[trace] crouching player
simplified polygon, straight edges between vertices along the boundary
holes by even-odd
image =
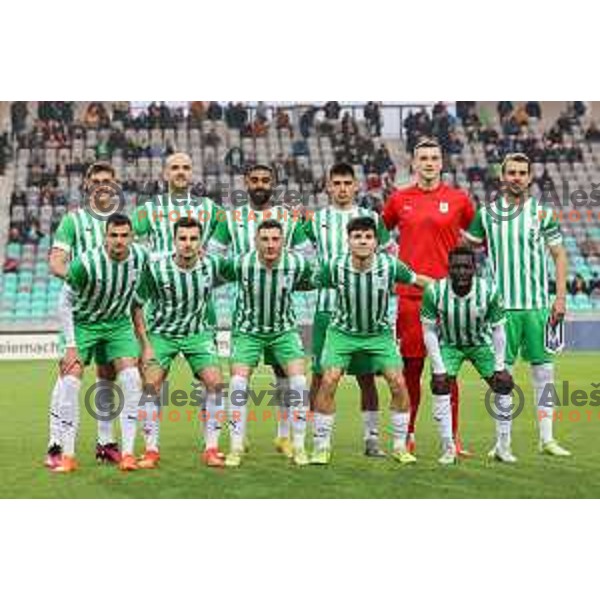
[[[305,373],[305,356],[292,305],[292,294],[294,290],[311,289],[311,270],[306,260],[299,255],[284,249],[284,232],[282,224],[276,220],[264,220],[257,228],[255,239],[255,250],[229,261],[225,277],[230,281],[238,282],[239,286],[233,318],[230,399],[231,448],[226,460],[226,467],[237,467],[241,464],[244,448],[247,413],[248,386],[253,369],[257,367],[261,357],[266,352],[271,354],[282,368],[289,381],[290,392],[284,406],[291,406],[290,417],[292,432],[293,453],[292,460],[298,467],[309,464],[305,449],[306,418],[308,395]]]
[[[444,465],[456,463],[456,442],[452,435],[452,422],[450,401],[451,387],[455,382],[463,362],[469,359],[481,377],[486,380],[496,395],[498,414],[496,425],[496,444],[489,456],[508,463],[517,462],[511,451],[511,394],[513,387],[512,377],[505,367],[505,351],[506,341],[504,328],[505,318],[501,297],[489,279],[476,276],[476,264],[474,252],[470,248],[459,247],[449,253],[449,277],[432,283],[425,291],[421,312],[426,347],[431,360],[432,378],[433,412],[440,434],[443,450],[439,463]]]
[[[386,254],[377,253],[377,227],[374,218],[365,216],[352,219],[347,226],[348,241],[350,252],[323,263],[318,279],[321,287],[335,288],[337,292],[333,313],[327,332],[321,360],[323,373],[315,404],[314,452],[310,463],[320,465],[329,464],[331,457],[331,439],[335,416],[335,395],[340,379],[348,369],[352,359],[359,356],[369,360],[374,373],[382,373],[391,391],[391,415],[393,435],[393,458],[403,464],[413,463],[417,459],[405,449],[409,417],[409,398],[402,372],[402,362],[388,319],[389,298],[398,283],[411,284],[423,287],[432,280],[416,274],[402,262]]]
[[[135,329],[142,346],[142,362],[145,390],[151,396],[144,399],[146,450],[137,465],[141,468],[154,469],[159,463],[160,390],[168,375],[172,362],[180,353],[184,355],[192,372],[206,387],[204,419],[206,418],[204,462],[209,467],[224,467],[224,458],[218,450],[220,423],[217,417],[217,395],[223,382],[214,340],[214,331],[207,321],[207,306],[213,288],[220,282],[219,271],[225,261],[219,256],[205,256],[199,259],[199,252],[202,241],[202,226],[196,219],[185,217],[175,223],[174,230],[175,253],[162,256],[150,262],[149,268],[142,277],[136,296],[134,310]],[[142,307],[146,303],[145,315],[148,323],[148,333]]]

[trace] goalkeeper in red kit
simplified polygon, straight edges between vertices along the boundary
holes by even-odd
[[[425,139],[417,144],[414,150],[412,166],[416,179],[415,185],[394,191],[386,203],[383,212],[383,221],[389,230],[397,228],[399,235],[399,259],[415,271],[436,279],[448,277],[448,256],[450,251],[458,245],[462,231],[467,229],[474,217],[475,209],[469,198],[462,190],[445,185],[441,180],[443,162],[442,151],[438,142],[432,139]],[[398,299],[397,334],[404,363],[404,374],[410,397],[410,418],[408,432],[407,447],[412,454],[416,451],[415,424],[421,397],[421,378],[427,353],[424,342],[420,320],[420,313],[423,291],[412,287],[399,284],[398,289]],[[458,388],[454,383],[451,395],[453,433],[458,453],[465,455],[469,454],[462,448],[458,434]]]

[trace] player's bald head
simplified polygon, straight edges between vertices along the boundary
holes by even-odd
[[[172,154],[167,158],[166,163],[166,168],[168,169],[174,164],[183,163],[187,163],[191,166],[192,163],[190,155],[184,152],[177,152]]]
[[[186,193],[191,185],[192,181],[192,162],[190,157],[187,153],[181,152],[176,152],[167,158],[165,166],[165,178],[168,183],[170,193]]]

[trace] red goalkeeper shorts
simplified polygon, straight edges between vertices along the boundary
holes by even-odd
[[[396,333],[400,343],[401,356],[408,358],[426,358],[427,352],[424,341],[420,316],[422,297],[404,296],[398,296],[398,310],[396,326]]]

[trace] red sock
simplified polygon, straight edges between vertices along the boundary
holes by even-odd
[[[421,398],[421,377],[424,366],[424,358],[404,358],[404,375],[410,399],[410,415],[408,429],[408,434],[414,434],[415,429],[415,425]]]
[[[454,381],[451,386],[451,401],[452,423],[452,430],[454,441],[458,440],[459,422],[459,389],[456,381]]]

